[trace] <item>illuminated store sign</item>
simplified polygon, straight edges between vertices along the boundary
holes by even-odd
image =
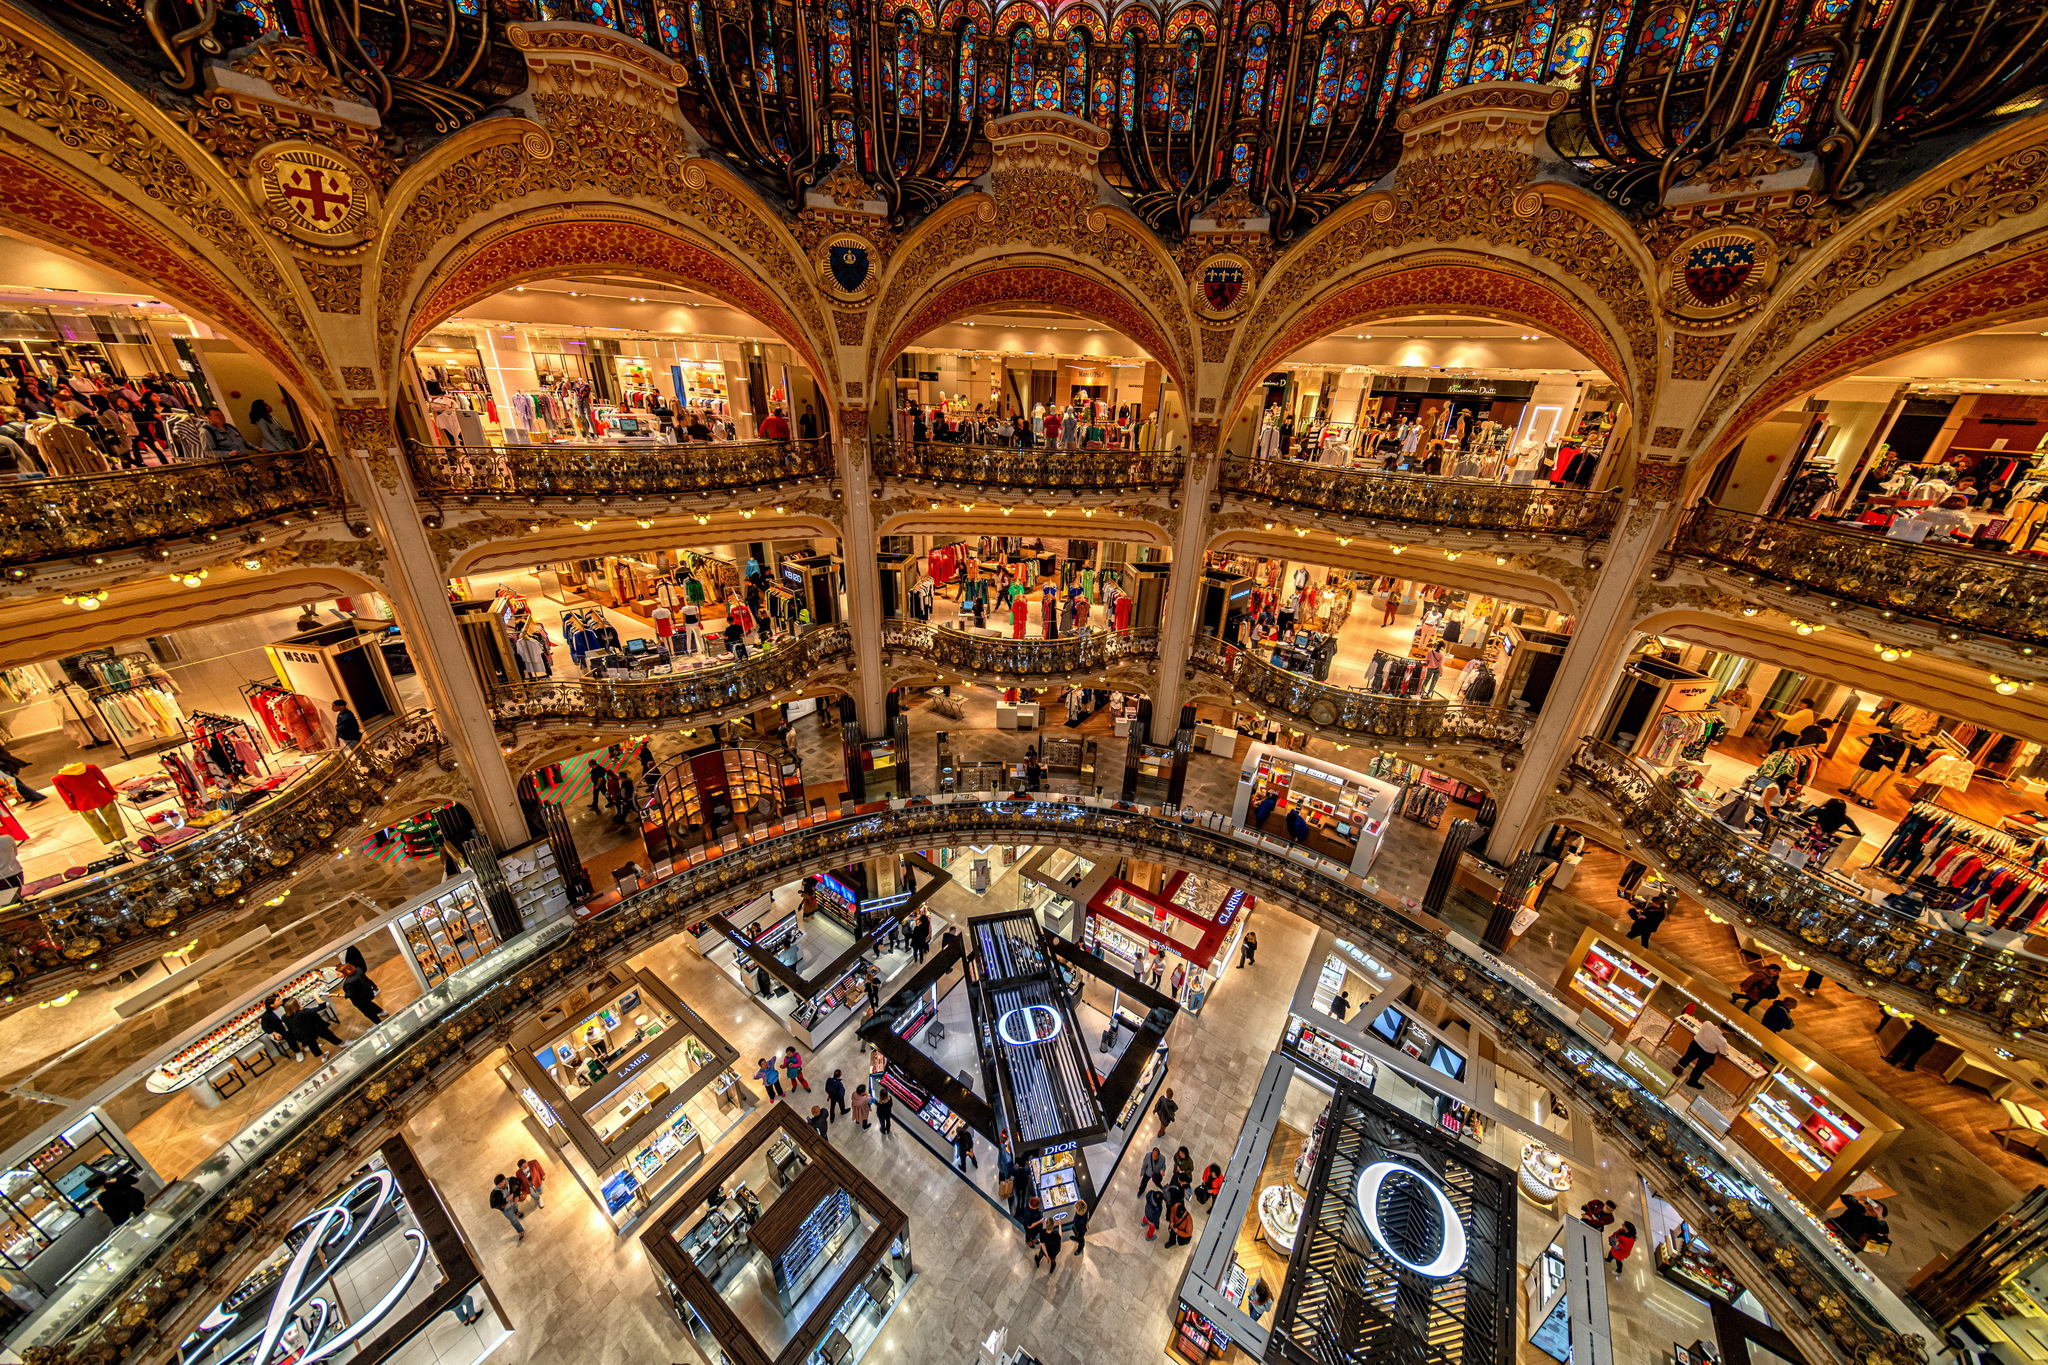
[[[262,1329],[246,1344],[213,1365],[310,1365],[355,1355],[355,1345],[382,1322],[405,1297],[425,1264],[429,1249],[424,1234],[416,1228],[402,1228],[402,1236],[412,1244],[412,1259],[374,1304],[348,1307],[352,1316],[344,1322],[338,1295],[321,1293],[347,1266],[366,1234],[377,1225],[397,1192],[396,1179],[386,1170],[367,1175],[327,1205],[299,1220],[290,1231],[306,1230],[295,1254],[277,1277]],[[223,1302],[198,1326],[201,1346],[181,1352],[182,1359],[199,1360],[242,1322],[241,1314]],[[368,1189],[375,1194],[365,1208],[359,1198]]]
[[[1051,1041],[1059,1036],[1065,1026],[1057,1009],[1045,1004],[1031,1004],[1011,1009],[1000,1016],[997,1022],[997,1032],[1003,1041],[1013,1046],[1023,1046]]]
[[[1406,1164],[1383,1160],[1371,1163],[1358,1173],[1354,1195],[1363,1223],[1376,1244],[1393,1259],[1416,1274],[1438,1279],[1446,1278],[1464,1267],[1469,1252],[1465,1229],[1447,1193],[1435,1181]],[[1398,1174],[1406,1179],[1389,1192],[1412,1191],[1419,1186],[1433,1196],[1439,1216],[1434,1254],[1423,1256],[1425,1249],[1412,1244],[1421,1239],[1411,1236],[1400,1237],[1407,1249],[1397,1245],[1383,1224],[1382,1197],[1388,1180]],[[1413,1233],[1422,1219],[1412,1216],[1393,1220],[1407,1232]]]

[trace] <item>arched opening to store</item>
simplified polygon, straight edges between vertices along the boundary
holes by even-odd
[[[753,316],[685,282],[606,272],[527,280],[470,303],[423,333],[409,350],[408,389],[437,445],[476,447],[564,442],[612,447],[639,442],[725,442],[756,439],[781,431],[770,419],[779,413],[792,436],[829,435],[832,407],[802,353]]]
[[[1892,355],[1804,395],[1768,416],[1706,475],[1702,495],[1719,509],[1813,520],[1886,539],[1995,553],[2032,554],[2048,525],[2048,505],[2036,469],[2048,448],[2048,386],[2039,379],[2048,360],[2048,317],[2017,319],[1974,334]]]
[[[0,409],[0,431],[13,445],[0,448],[15,474],[62,477],[151,468],[248,450],[299,451],[311,443],[314,429],[273,365],[217,321],[168,300],[151,284],[73,258],[17,235],[0,234],[0,291],[9,319],[0,340]],[[224,421],[212,428],[205,415],[220,407]]]
[[[1251,425],[1232,433],[1231,448],[1262,459],[1289,459],[1354,470],[1456,477],[1520,486],[1598,487],[1601,459],[1628,418],[1623,390],[1573,343],[1526,321],[1423,312],[1363,319],[1291,351],[1265,373],[1244,415]]]

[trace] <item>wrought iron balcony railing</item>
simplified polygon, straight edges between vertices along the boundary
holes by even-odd
[[[372,1144],[454,1066],[480,1062],[512,1022],[546,1008],[594,973],[760,891],[846,860],[947,843],[1059,843],[1159,859],[1208,872],[1372,944],[1400,972],[1488,1025],[1580,1114],[1652,1172],[1653,1183],[1707,1236],[1741,1279],[1814,1348],[1863,1365],[1918,1365],[1920,1342],[1899,1333],[1862,1288],[1870,1279],[1810,1218],[1791,1214],[1669,1106],[1618,1070],[1546,992],[1511,967],[1366,894],[1357,879],[1327,876],[1306,862],[1258,848],[1219,819],[1083,798],[934,803],[919,797],[899,810],[880,804],[846,815],[799,816],[743,839],[733,838],[670,869],[662,879],[590,919],[556,919],[522,935],[386,1019],[193,1172],[191,1196],[155,1219],[118,1229],[94,1257],[95,1274],[62,1287],[13,1340],[36,1365],[73,1365],[143,1356],[184,1317],[171,1307],[232,1276],[246,1229],[288,1214],[307,1188],[306,1174]]]
[[[1149,661],[1158,658],[1159,638],[1156,630],[1092,631],[1085,635],[1068,635],[1053,639],[1019,639],[980,634],[916,621],[890,620],[883,624],[884,649],[912,652],[946,668],[1004,678],[1052,677],[1093,674],[1129,661]]]
[[[852,640],[846,625],[819,628],[793,641],[784,641],[743,662],[700,667],[669,676],[627,681],[590,679],[499,684],[493,690],[493,711],[498,726],[512,729],[527,723],[558,722],[612,724],[668,720],[708,722],[735,708],[757,709],[764,699],[785,689],[802,686],[828,664],[852,655]]]
[[[1880,532],[1840,529],[1821,522],[1727,511],[1705,504],[1693,508],[1681,525],[1673,545],[1675,554],[1742,571],[1826,598],[1876,609],[1930,624],[2034,646],[2048,645],[2048,562],[2030,558],[1886,539]]]
[[[1192,647],[1193,666],[1226,682],[1234,698],[1241,698],[1323,729],[1357,737],[1361,742],[1405,745],[1474,744],[1518,751],[1533,721],[1532,714],[1503,707],[1472,705],[1446,700],[1390,697],[1317,681],[1279,668],[1245,650],[1225,644],[1211,636],[1200,635]]]
[[[162,953],[165,933],[193,930],[249,901],[263,886],[286,877],[305,862],[333,854],[336,839],[382,805],[396,777],[438,754],[442,739],[432,715],[421,711],[374,725],[356,747],[328,752],[279,798],[128,867],[14,906],[10,917],[0,921],[0,988],[19,1005],[52,995],[79,983],[86,971],[101,972]]]
[[[1055,448],[1016,449],[989,445],[883,440],[875,441],[875,468],[880,475],[899,479],[990,488],[1051,492],[1097,493],[1131,489],[1176,488],[1185,474],[1185,458],[1179,451]]]
[[[1571,768],[1616,808],[1625,824],[1642,834],[1647,855],[1684,876],[1744,922],[1797,941],[1800,956],[1822,959],[1860,981],[1891,987],[1917,999],[1919,1007],[2006,1039],[2048,1023],[2048,972],[2040,963],[1993,947],[1966,934],[1928,927],[1915,917],[1885,909],[1774,858],[1721,823],[1643,765],[1610,746],[1588,743],[1575,756]]]
[[[816,439],[668,444],[567,444],[487,446],[439,446],[411,443],[410,459],[418,491],[431,496],[576,499],[633,498],[743,492],[832,477],[835,465],[829,442]]]
[[[241,454],[134,471],[0,482],[0,568],[26,567],[55,561],[136,551],[283,517],[308,517],[340,506],[340,491],[333,464],[322,451]]]
[[[1450,529],[1481,531],[1532,531],[1586,538],[1601,538],[1613,530],[1621,493],[1508,485],[1450,477],[1345,470],[1294,461],[1228,456],[1222,461],[1221,491],[1310,511]]]

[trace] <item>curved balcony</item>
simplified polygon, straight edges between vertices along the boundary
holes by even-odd
[[[276,799],[133,865],[23,903],[15,916],[0,922],[0,984],[19,1006],[78,984],[81,971],[103,972],[162,953],[164,934],[193,929],[247,901],[262,886],[285,877],[304,862],[333,853],[336,838],[381,805],[398,775],[439,754],[441,735],[431,714],[420,711],[373,726],[354,749],[332,751]]]
[[[883,647],[916,654],[946,668],[1004,678],[1045,678],[1094,673],[1132,661],[1152,661],[1158,657],[1159,642],[1157,630],[1098,631],[1049,639],[1017,639],[981,634],[914,621],[892,620],[883,624]]]
[[[665,497],[765,490],[794,482],[830,479],[835,469],[830,443],[824,439],[673,444],[571,444],[480,446],[436,446],[410,442],[409,457],[416,485],[422,494],[471,501],[486,497],[566,500]]]
[[[1610,746],[1587,743],[1574,758],[1571,768],[1617,809],[1624,823],[1643,835],[1648,857],[1685,876],[1749,927],[1786,939],[1801,959],[1823,959],[1850,980],[1901,992],[1919,1009],[1945,1014],[1954,1023],[1977,1028],[2015,1051],[2040,1052],[2039,1044],[2016,1042],[2025,1032],[2048,1022],[2048,973],[2043,964],[1873,904],[1774,858],[1721,823],[1640,763]]]
[[[1476,479],[1338,469],[1296,461],[1227,456],[1222,462],[1220,488],[1225,493],[1315,512],[1457,530],[1535,532],[1590,539],[1607,536],[1614,528],[1621,495],[1618,490],[1591,492],[1579,489],[1505,485]]]
[[[921,482],[1041,492],[1110,493],[1130,489],[1164,489],[1177,487],[1185,475],[1186,459],[1179,451],[1033,447],[1026,450],[994,445],[877,439],[874,444],[876,473],[887,477]]]
[[[453,1067],[478,1061],[496,1046],[509,1022],[546,1007],[581,980],[728,905],[821,867],[952,841],[1068,844],[1174,862],[1207,871],[1331,927],[1365,937],[1402,973],[1490,1024],[1572,1105],[1654,1172],[1653,1183],[1707,1236],[1743,1280],[1814,1352],[1873,1365],[1912,1365],[1918,1341],[1899,1337],[1861,1287],[1870,1278],[1808,1219],[1786,1213],[1677,1113],[1619,1072],[1546,993],[1510,967],[1367,895],[1356,877],[1328,877],[1301,860],[1265,851],[1226,824],[1131,805],[1079,799],[933,803],[919,797],[897,810],[882,802],[847,816],[799,817],[675,865],[663,879],[588,920],[557,920],[526,933],[388,1018],[195,1171],[189,1197],[144,1230],[141,1220],[116,1232],[95,1256],[95,1275],[61,1289],[15,1342],[51,1362],[135,1358],[150,1351],[170,1305],[230,1277],[245,1227],[264,1225],[301,1195],[305,1176],[396,1122]]]
[[[2048,560],[1885,539],[1881,532],[1800,519],[1780,518],[1723,510],[1704,503],[1688,513],[1674,541],[1673,553],[1756,576],[1776,584],[1949,629],[1996,637],[2030,646],[2048,645]]]
[[[672,720],[710,722],[736,709],[754,709],[778,691],[801,687],[827,664],[852,655],[852,635],[845,625],[818,628],[796,640],[783,642],[743,662],[708,666],[668,676],[629,681],[592,679],[498,684],[493,688],[493,714],[498,727],[516,729],[520,724],[565,722],[604,725]]]
[[[1503,707],[1472,705],[1450,701],[1390,697],[1319,682],[1279,668],[1251,653],[1208,636],[1197,636],[1192,649],[1193,666],[1223,681],[1235,696],[1324,730],[1357,738],[1362,743],[1424,745],[1469,743],[1518,751],[1534,719],[1532,714]]]
[[[152,548],[177,539],[200,538],[283,516],[305,517],[340,506],[340,491],[333,465],[323,452],[312,450],[251,453],[132,471],[0,483],[0,569],[25,568],[70,558],[87,559]]]

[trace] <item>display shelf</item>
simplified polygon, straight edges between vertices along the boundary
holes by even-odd
[[[165,1094],[184,1088],[220,1068],[262,1036],[261,1021],[264,1008],[261,997],[174,1054],[148,1076],[145,1087],[150,1093]],[[278,995],[280,1011],[287,1001],[296,1000],[305,1008],[316,1009],[330,982],[325,970],[316,968],[303,972],[269,993]]]
[[[1643,1011],[1660,980],[1621,951],[1596,940],[1588,947],[1583,961],[1573,974],[1572,983],[1575,989],[1625,1024],[1633,1024]]]
[[[1361,1050],[1333,1034],[1317,1028],[1296,1016],[1291,1016],[1285,1042],[1310,1060],[1371,1089],[1377,1081],[1377,1064]]]
[[[1743,1113],[1761,1130],[1770,1145],[1787,1157],[1806,1176],[1815,1179],[1825,1174],[1832,1161],[1801,1128],[1801,1122],[1785,1102],[1767,1090],[1757,1095]]]
[[[1291,1185],[1274,1183],[1261,1190],[1257,1204],[1261,1230],[1267,1243],[1279,1254],[1284,1256],[1292,1254],[1298,1234],[1305,1203],[1300,1192]]]
[[[448,891],[427,900],[394,920],[390,928],[418,968],[430,989],[455,972],[501,944],[487,909],[470,883],[465,880]]]
[[[1561,1197],[1573,1187],[1574,1175],[1570,1167],[1559,1153],[1539,1143],[1524,1143],[1518,1173],[1520,1191],[1533,1203],[1542,1208],[1553,1208]]]

